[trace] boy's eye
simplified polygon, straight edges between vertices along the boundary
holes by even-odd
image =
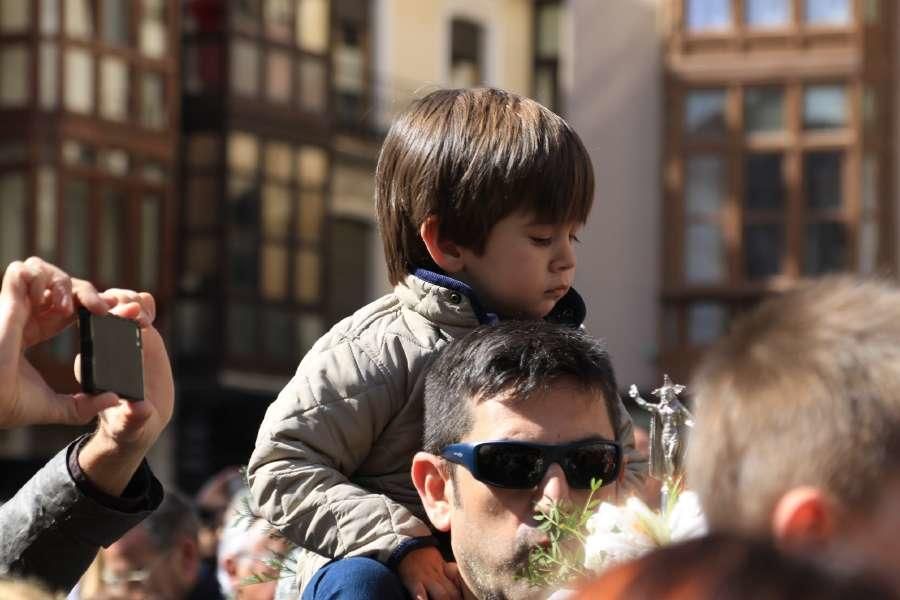
[[[570,234],[569,239],[570,237],[570,240],[576,243],[580,243],[580,239],[575,235],[574,234]]]
[[[552,241],[552,237],[543,237],[531,236],[531,240],[538,245],[549,245]]]

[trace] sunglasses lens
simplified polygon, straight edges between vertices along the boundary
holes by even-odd
[[[619,457],[618,449],[614,445],[604,444],[593,444],[572,449],[566,455],[563,466],[569,485],[575,488],[590,489],[592,479],[601,480],[603,485],[611,484],[616,477],[618,469]]]
[[[496,486],[509,488],[526,489],[536,486],[540,481],[545,471],[545,464],[541,450],[533,447],[504,444],[495,444],[488,443],[478,446],[477,461],[479,478],[485,482]]]

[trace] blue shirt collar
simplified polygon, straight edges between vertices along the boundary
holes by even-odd
[[[498,323],[500,319],[499,315],[486,310],[478,298],[475,290],[465,283],[448,275],[422,268],[415,268],[412,274],[422,280],[457,292],[468,298],[478,321],[483,325],[490,325]],[[583,323],[586,315],[586,306],[580,295],[574,288],[570,288],[566,295],[561,298],[545,318],[546,321],[578,327]]]

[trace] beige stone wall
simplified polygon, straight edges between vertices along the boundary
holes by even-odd
[[[568,26],[573,34],[567,43],[571,68],[564,78],[566,116],[582,138],[592,158],[597,182],[594,208],[582,238],[576,284],[588,302],[588,330],[606,339],[623,389],[632,383],[648,387],[656,384],[656,359],[661,270],[660,266],[661,204],[660,164],[662,153],[662,82],[659,0],[571,0]]]
[[[373,6],[375,27],[374,44],[376,72],[384,78],[378,85],[380,92],[387,92],[389,105],[382,112],[385,118],[403,108],[412,96],[449,84],[450,25],[452,18],[459,17],[469,19],[482,25],[484,29],[484,47],[485,75],[487,84],[527,94],[531,85],[531,54],[532,6],[530,0],[376,0]]]

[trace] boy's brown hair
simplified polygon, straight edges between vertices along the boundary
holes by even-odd
[[[900,289],[890,284],[842,276],[806,284],[768,301],[738,322],[731,333],[708,353],[691,386],[696,402],[696,423],[688,448],[686,466],[687,485],[699,494],[711,527],[761,534],[770,532],[772,513],[779,499],[792,488],[808,485],[823,490],[845,510],[862,511],[878,497],[886,471],[896,468],[897,457],[890,455],[891,441],[900,419]]]
[[[375,177],[376,211],[392,286],[402,281],[412,267],[435,268],[420,236],[420,227],[429,216],[436,215],[440,236],[481,254],[490,230],[498,221],[519,209],[533,213],[540,223],[586,222],[593,200],[594,181],[591,161],[579,137],[561,117],[534,101],[503,90],[486,88],[438,90],[417,101],[391,127],[382,146]]]

